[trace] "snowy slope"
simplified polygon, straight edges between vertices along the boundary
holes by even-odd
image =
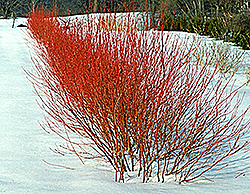
[[[218,172],[211,172],[207,177],[212,177],[216,174],[215,182],[199,179],[192,183],[179,185],[175,182],[171,181],[166,183],[151,183],[143,184],[135,180],[131,183],[121,184],[113,182],[113,173],[109,168],[92,161],[87,161],[83,167],[76,157],[72,156],[58,156],[49,150],[50,147],[55,148],[55,143],[60,144],[62,141],[55,136],[47,134],[42,130],[37,121],[43,119],[43,114],[36,102],[37,97],[33,94],[31,85],[27,79],[23,68],[29,70],[32,66],[29,50],[24,39],[24,34],[20,28],[11,29],[12,20],[0,20],[0,108],[0,193],[32,193],[36,194],[41,193],[100,193],[104,194],[135,193],[147,193],[151,194],[160,193],[244,193],[250,193],[250,172],[240,176],[236,179],[234,178],[240,170],[250,170],[250,153],[241,153],[230,159],[232,163],[229,167]],[[242,107],[244,108],[250,104],[250,86],[245,88],[240,92],[246,92],[246,96]],[[43,160],[51,163],[70,167],[76,170],[72,170],[52,166],[44,163]],[[16,25],[24,22],[24,19],[17,19]],[[238,74],[236,77],[242,82],[242,75]],[[250,61],[250,55],[248,55],[248,62]]]

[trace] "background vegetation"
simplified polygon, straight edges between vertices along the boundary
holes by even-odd
[[[206,35],[214,38],[228,42],[232,42],[244,49],[250,49],[250,16],[249,1],[245,0],[213,0],[209,1],[205,0],[186,0],[182,1],[177,1],[177,8],[175,14],[167,13],[166,18],[164,22],[165,30],[172,30],[185,31],[195,33],[202,35]],[[172,21],[175,21],[173,26]]]

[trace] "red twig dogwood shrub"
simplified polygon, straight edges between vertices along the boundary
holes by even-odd
[[[136,17],[133,13],[129,13],[125,16],[123,28],[113,28],[115,20],[113,14],[99,15],[87,15],[80,19],[69,19],[64,23],[55,15],[38,9],[30,13],[28,20],[28,34],[32,41],[37,58],[33,59],[34,63],[34,72],[28,74],[41,100],[41,106],[49,116],[45,118],[46,127],[61,137],[67,142],[66,149],[75,154],[84,164],[84,159],[102,159],[108,162],[116,172],[115,181],[124,182],[124,175],[134,172],[141,176],[143,182],[147,182],[151,176],[157,176],[158,180],[164,182],[165,175],[175,175],[179,183],[196,179],[212,169],[216,169],[217,164],[226,159],[247,146],[249,142],[242,142],[240,138],[247,133],[249,128],[249,121],[242,120],[248,109],[242,113],[237,112],[242,100],[237,94],[239,89],[232,86],[231,79],[225,83],[218,79],[219,73],[216,68],[211,68],[209,64],[209,57],[201,68],[198,61],[192,61],[195,50],[191,45],[188,49],[189,39],[181,40],[174,36],[162,32],[138,30],[138,22]]]

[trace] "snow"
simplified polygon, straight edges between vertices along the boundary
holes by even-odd
[[[202,178],[190,183],[179,185],[170,177],[165,183],[151,182],[143,185],[139,179],[132,179],[124,184],[114,182],[114,174],[110,167],[100,164],[95,161],[86,161],[86,165],[82,165],[78,159],[72,155],[68,155],[64,157],[51,152],[49,148],[55,148],[55,144],[63,143],[55,135],[49,134],[42,130],[38,122],[43,120],[43,114],[36,102],[37,97],[33,92],[32,86],[26,78],[26,75],[23,69],[31,70],[32,64],[30,57],[30,51],[24,39],[25,36],[22,28],[11,28],[12,24],[12,20],[6,20],[0,19],[0,26],[0,116],[0,193],[16,193],[20,194],[25,193],[88,193],[95,194],[99,193],[106,194],[117,193],[115,194],[128,193],[138,194],[141,193],[193,193],[250,193],[250,173],[246,173],[236,178],[238,172],[250,170],[250,152],[246,153],[242,152],[227,161],[232,163],[229,167],[217,172],[211,172],[208,176],[210,178],[217,175],[213,182],[207,180]],[[249,105],[250,99],[250,86],[246,86],[240,92],[246,92],[245,99],[241,108],[245,108]],[[245,78],[243,74],[236,74],[237,85],[243,82]],[[43,160],[50,163],[75,168],[71,170],[62,167],[58,167],[46,164]],[[24,19],[17,19],[15,26],[26,21]],[[249,65],[250,57],[249,52],[246,58],[246,65]],[[245,139],[250,139],[249,134]],[[182,35],[187,33],[178,33]]]

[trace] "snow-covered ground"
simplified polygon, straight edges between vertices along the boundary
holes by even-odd
[[[0,127],[0,193],[16,193],[20,194],[31,193],[37,194],[42,193],[89,193],[93,194],[98,193],[102,194],[137,193],[147,193],[151,194],[162,193],[193,193],[250,193],[250,173],[246,173],[236,178],[238,172],[250,170],[250,153],[240,153],[227,161],[232,163],[229,167],[217,172],[211,172],[210,177],[214,174],[217,175],[213,183],[207,180],[199,179],[191,183],[179,185],[173,181],[162,183],[151,183],[143,184],[135,180],[131,182],[123,184],[115,183],[113,179],[114,173],[107,167],[101,165],[93,161],[89,161],[83,166],[75,156],[67,156],[63,157],[55,154],[49,150],[50,147],[55,148],[55,143],[59,144],[62,143],[56,136],[47,134],[42,130],[37,121],[43,119],[43,113],[38,106],[36,102],[37,97],[33,93],[32,86],[27,79],[23,68],[29,70],[32,66],[29,50],[24,39],[24,34],[20,28],[11,28],[12,24],[12,20],[2,20],[0,22]],[[241,92],[246,92],[246,96],[241,108],[246,108],[250,103],[250,86],[242,88]],[[71,167],[73,170],[52,166],[47,164],[42,160],[55,164]],[[236,74],[239,83],[245,79],[242,74]],[[24,19],[17,19],[16,25],[24,22]],[[249,66],[250,58],[249,53],[245,61]],[[245,139],[250,139],[249,135]]]

